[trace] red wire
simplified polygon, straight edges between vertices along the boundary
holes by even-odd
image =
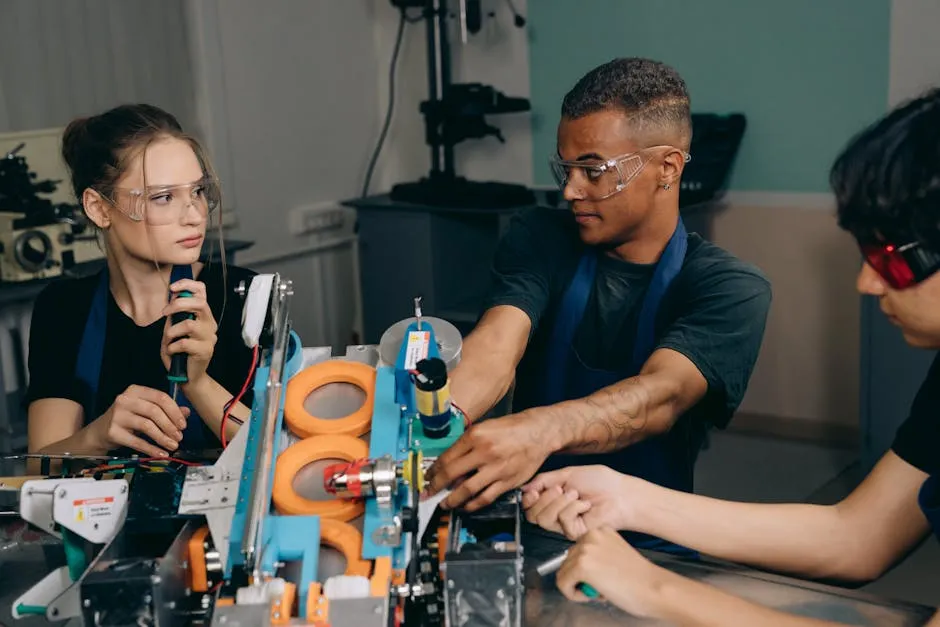
[[[252,379],[258,363],[259,349],[257,345],[253,348],[252,363],[247,377],[239,393],[229,404],[222,417],[220,428],[220,439],[224,449],[227,445],[225,433],[226,429],[226,425],[233,407],[238,404],[245,393]]]

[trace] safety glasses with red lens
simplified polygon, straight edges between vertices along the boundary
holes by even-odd
[[[879,242],[860,244],[861,251],[867,263],[894,289],[906,289],[928,278],[940,268],[940,255],[929,250],[917,242],[913,242],[899,246],[890,243]]]

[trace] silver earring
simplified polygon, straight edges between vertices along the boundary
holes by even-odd
[[[671,187],[668,183],[664,184],[663,185],[663,189],[668,191]]]

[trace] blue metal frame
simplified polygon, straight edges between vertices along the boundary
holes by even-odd
[[[297,586],[299,615],[306,619],[306,603],[309,584],[316,581],[320,543],[320,524],[318,516],[281,516],[269,510],[264,523],[265,546],[260,557],[263,572],[276,572],[275,564],[280,561],[301,561],[301,576]],[[225,577],[230,579],[233,567],[245,565],[241,549],[252,479],[256,466],[257,441],[263,427],[262,406],[266,393],[270,366],[265,364],[258,367],[255,374],[252,413],[253,419],[249,421],[249,430],[238,495],[230,536],[229,558],[225,570]],[[283,421],[283,407],[287,381],[301,370],[303,363],[302,344],[298,335],[291,331],[275,431],[276,437],[280,438]],[[267,470],[269,487],[273,481],[275,465]]]

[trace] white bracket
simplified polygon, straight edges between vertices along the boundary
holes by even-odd
[[[246,346],[252,348],[258,345],[268,311],[275,274],[259,274],[252,278],[250,285],[248,289],[242,315],[242,337]]]

